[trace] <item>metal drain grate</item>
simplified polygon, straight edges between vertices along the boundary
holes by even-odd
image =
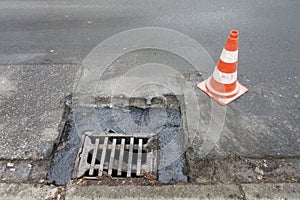
[[[94,179],[102,176],[106,174],[110,176],[119,178],[126,177],[139,177],[149,173],[156,174],[157,168],[157,136],[149,134],[128,135],[115,133],[113,134],[108,133],[103,136],[97,136],[83,135],[79,152],[76,161],[76,163],[73,174],[73,178],[79,178],[84,177],[90,179]]]

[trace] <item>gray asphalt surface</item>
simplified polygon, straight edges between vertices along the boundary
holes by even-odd
[[[229,153],[238,153],[245,156],[255,157],[272,156],[300,156],[299,86],[300,62],[299,56],[300,48],[300,16],[299,12],[300,2],[296,0],[284,1],[277,0],[271,1],[213,1],[201,0],[176,2],[171,0],[146,2],[136,1],[0,1],[0,64],[29,66],[28,73],[31,77],[39,73],[40,65],[43,64],[51,69],[54,63],[57,74],[61,74],[59,66],[66,63],[73,64],[80,64],[88,53],[98,44],[107,38],[119,32],[134,28],[154,26],[167,28],[179,31],[195,39],[206,49],[213,59],[217,61],[227,36],[231,29],[238,29],[240,33],[239,64],[239,80],[251,90],[236,102],[228,107],[226,121],[223,136],[212,155],[225,155]],[[4,135],[10,133],[2,133],[2,145],[7,144],[3,148],[8,149],[14,145],[15,141]],[[10,73],[7,66],[1,66],[1,76],[11,79],[21,73]],[[36,159],[49,154],[49,153],[29,153],[28,158]],[[10,158],[11,152],[2,150],[0,158]],[[24,144],[26,148],[19,145],[17,152],[22,155],[24,148],[29,151],[31,147]],[[4,101],[1,106],[3,113],[11,112]],[[60,100],[72,90],[61,92]],[[1,126],[5,130],[13,130],[7,129],[7,124],[2,121]],[[30,143],[34,137],[28,137],[28,131],[26,141]],[[69,76],[69,72],[61,75],[63,84],[64,76]],[[53,90],[47,83],[46,92]],[[16,81],[22,86],[22,76]],[[3,87],[0,93],[9,93]],[[28,86],[29,78],[23,85]],[[14,70],[22,71],[19,67]],[[49,136],[52,140],[56,136]],[[19,90],[24,91],[20,85]],[[51,94],[46,97],[51,99]],[[39,94],[35,93],[37,99]],[[33,108],[31,114],[35,112]]]
[[[246,72],[249,77],[259,72],[275,70],[280,66],[287,66],[285,72],[281,71],[280,76],[295,74],[299,49],[299,1],[293,0],[284,2],[277,0],[271,2],[265,1],[214,1],[200,0],[179,2],[154,0],[155,1],[80,1],[0,1],[0,26],[1,38],[0,42],[1,64],[39,64],[43,62],[60,63],[81,63],[85,56],[99,43],[114,34],[133,28],[155,26],[173,29],[185,33],[202,44],[216,61],[228,32],[234,28],[240,30],[240,60],[241,72]],[[52,54],[48,53],[51,49],[55,50]]]

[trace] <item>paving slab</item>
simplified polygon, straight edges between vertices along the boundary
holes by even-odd
[[[0,200],[43,200],[54,199],[55,196],[56,198],[57,188],[53,186],[54,187],[44,185],[34,184],[21,184],[11,183],[12,184],[4,183],[0,183]]]
[[[99,186],[95,185],[89,186],[79,186],[69,185],[67,191],[66,196],[66,200],[73,200],[104,199],[158,199],[221,199],[238,199],[242,198],[242,194],[240,191],[238,186],[234,185],[201,185],[203,186],[195,185],[180,185],[158,186],[119,186],[115,187],[107,186]]]
[[[290,200],[296,200],[300,198],[300,185],[299,183],[296,183],[292,184],[242,184],[242,187],[245,194],[246,199],[250,200],[259,199],[265,200],[269,199]]]
[[[12,161],[0,161],[0,180],[4,182],[12,182],[16,183],[25,182],[43,182],[46,178],[46,174],[47,176],[50,161],[41,161],[21,160],[16,160]]]
[[[0,113],[1,117],[0,122],[0,159],[30,159],[34,160],[47,158],[51,155],[55,141],[58,137],[61,130],[60,123],[61,123],[64,110],[64,102],[67,95],[71,94],[75,77],[78,69],[78,65],[28,65],[26,66],[1,66],[0,77],[0,104],[1,102]]]

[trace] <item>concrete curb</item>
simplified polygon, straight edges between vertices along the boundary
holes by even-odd
[[[274,199],[287,200],[285,199],[292,200],[296,199],[295,200],[300,198],[300,186],[299,182],[294,184],[242,184],[242,188],[245,194],[246,198],[250,200],[255,199]]]
[[[91,199],[95,200],[116,199],[121,199],[125,200],[130,199],[142,199],[146,200],[151,199],[215,199],[219,200],[226,199],[245,199],[249,200],[256,199],[284,199],[295,200],[300,198],[300,183],[286,183],[272,184],[268,183],[262,184],[248,184],[236,185],[232,184],[212,185],[176,185],[154,186],[114,186],[92,185],[79,186],[72,183],[67,185],[66,188],[36,184],[26,184],[22,183],[18,184],[14,183],[0,183],[0,200],[15,200],[20,199],[39,200],[43,199],[48,200],[86,200]]]
[[[0,200],[18,200],[22,199],[31,200],[50,199],[55,197],[57,192],[57,188],[53,186],[49,186],[36,184],[26,184],[6,183],[0,183]]]
[[[155,186],[119,186],[115,187],[91,185],[92,186],[79,186],[69,185],[67,191],[66,200],[73,200],[104,199],[148,199],[212,199],[239,199],[243,198],[243,194],[237,185],[177,185]]]

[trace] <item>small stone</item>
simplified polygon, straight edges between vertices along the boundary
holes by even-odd
[[[9,169],[11,172],[15,172],[17,170],[15,168],[11,168]]]
[[[44,183],[45,181],[46,180],[42,179],[38,182],[40,183]]]
[[[198,71],[196,73],[197,76],[202,76],[202,73]]]
[[[282,95],[279,95],[280,98],[282,98]]]
[[[8,162],[7,165],[7,167],[14,167],[14,163]]]
[[[52,53],[54,52],[54,51],[53,49],[48,52]]]
[[[294,95],[295,98],[298,98],[298,95]]]
[[[263,165],[266,169],[268,167],[267,160],[263,160]]]
[[[263,178],[263,176],[261,175],[257,175],[257,179],[260,180],[264,179]]]
[[[90,24],[93,22],[89,21],[86,23]]]
[[[263,169],[262,171],[259,167],[255,167],[254,172],[260,175],[263,175],[264,174]]]
[[[27,167],[32,168],[32,165],[30,164],[27,165],[29,166]]]
[[[197,183],[204,184],[209,182],[206,178],[202,177],[200,177],[195,180]]]

